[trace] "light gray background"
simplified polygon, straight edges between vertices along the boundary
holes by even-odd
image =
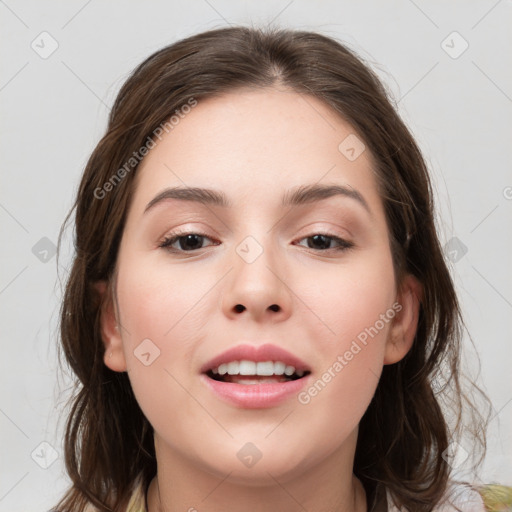
[[[435,183],[443,245],[456,236],[460,253],[451,253],[452,267],[468,325],[482,364],[480,382],[494,401],[488,455],[480,476],[483,481],[512,484],[512,345],[510,319],[512,314],[511,229],[512,197],[511,148],[512,70],[512,5],[511,1],[374,1],[368,2],[283,0],[271,2],[212,0],[132,2],[85,0],[43,2],[0,0],[2,73],[0,79],[2,184],[0,194],[0,219],[2,230],[0,289],[2,346],[0,411],[1,449],[0,511],[48,511],[67,486],[61,449],[63,421],[56,423],[64,400],[59,395],[70,379],[57,380],[56,327],[60,292],[55,258],[50,251],[73,198],[85,161],[106,127],[107,112],[119,88],[133,67],[154,51],[187,35],[230,24],[259,25],[271,22],[279,26],[314,30],[342,39],[373,64],[398,101],[400,112],[417,138],[429,162]],[[69,261],[69,242],[65,247],[60,272],[63,278]],[[467,360],[474,368],[475,352],[466,337]],[[59,46],[53,54],[45,56],[55,39]],[[51,462],[54,449],[58,458],[46,469],[40,466]]]

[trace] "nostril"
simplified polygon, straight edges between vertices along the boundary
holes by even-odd
[[[246,308],[243,305],[239,304],[235,306],[235,311],[237,312],[241,312]]]

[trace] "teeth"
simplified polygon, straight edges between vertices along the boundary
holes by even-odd
[[[230,374],[234,374],[232,373],[238,370],[238,366],[235,360],[234,362],[227,363],[227,373]]]
[[[233,371],[237,373],[231,373],[231,375],[237,375],[235,374],[246,375],[256,375],[257,369],[257,365],[255,362],[251,361],[242,360],[237,366],[237,362],[234,362],[234,367]],[[238,368],[235,367],[238,366]]]
[[[274,373],[277,375],[283,375],[286,367],[285,363],[283,363],[279,361],[275,362],[274,363]]]
[[[294,366],[288,365],[280,361],[272,362],[274,361],[257,362],[246,360],[232,362],[220,364],[218,368],[213,368],[212,371],[214,374],[225,375],[254,375],[263,376],[282,375],[291,376],[295,373],[300,377],[304,376],[304,371],[300,370],[297,372]]]

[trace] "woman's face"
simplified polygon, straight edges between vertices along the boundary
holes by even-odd
[[[272,475],[282,481],[329,458],[353,456],[358,425],[376,389],[383,365],[399,361],[411,344],[402,338],[406,328],[398,323],[406,310],[396,285],[383,206],[377,190],[370,155],[352,128],[318,100],[286,90],[248,90],[199,101],[149,152],[138,168],[134,192],[119,251],[117,265],[117,316],[120,330],[112,330],[112,318],[104,317],[104,338],[108,348],[104,363],[116,371],[127,371],[137,400],[154,429],[157,440],[169,456],[187,460],[211,473],[256,482]],[[268,344],[283,349],[304,363],[310,373],[293,382],[266,384],[276,396],[267,402],[256,389],[264,377],[227,377],[236,383],[215,383],[203,373],[206,363],[225,351],[243,344],[255,348]],[[176,198],[161,193],[177,187],[211,189],[225,197],[227,205]],[[336,186],[339,192],[298,194],[308,188]],[[287,359],[284,355],[262,356],[262,361]],[[239,394],[232,398],[221,395],[227,389]],[[263,367],[279,372],[280,364]]]

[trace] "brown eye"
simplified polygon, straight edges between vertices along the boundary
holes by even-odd
[[[190,232],[192,233],[187,233],[171,234],[163,240],[163,242],[158,246],[173,252],[192,252],[203,248],[203,244],[204,240],[212,240],[204,234]]]
[[[350,248],[354,246],[353,242],[349,242],[336,236],[325,233],[317,233],[310,236],[306,237],[300,240],[308,240],[307,246],[311,249],[321,251],[326,251],[331,250],[342,251]],[[338,245],[338,247],[331,247],[332,242]]]

